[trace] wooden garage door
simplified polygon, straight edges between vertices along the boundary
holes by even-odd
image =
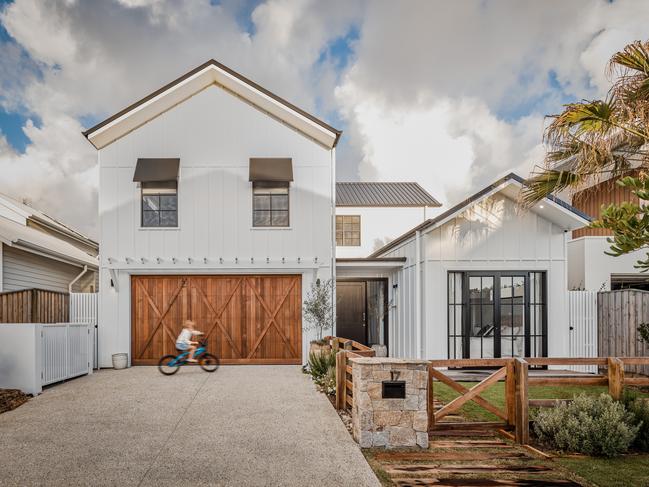
[[[257,275],[253,276],[133,276],[131,281],[132,287],[132,364],[137,365],[155,365],[162,355],[175,353],[175,341],[186,318],[195,321],[198,330],[205,332],[208,338],[208,350],[218,356],[223,364],[300,364],[302,351],[301,324],[301,275]]]

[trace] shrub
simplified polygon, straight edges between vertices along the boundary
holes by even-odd
[[[320,382],[321,387],[323,392],[328,395],[334,395],[336,391],[336,370],[335,366],[330,366],[325,374],[322,378]]]
[[[311,376],[316,384],[321,385],[330,368],[334,368],[334,378],[335,376],[336,353],[333,351],[323,351],[319,352],[312,352],[309,354],[308,367],[308,372]],[[334,386],[335,384],[335,378],[334,380]]]
[[[632,447],[641,451],[649,451],[649,402],[641,398],[636,392],[627,390],[626,389],[623,401],[627,409],[633,417],[633,424],[639,428],[638,433]]]
[[[553,409],[542,410],[536,417],[534,429],[540,441],[557,450],[584,453],[590,455],[611,457],[626,452],[636,437],[639,427],[634,424],[633,415],[628,412],[622,403],[614,401],[609,395],[591,396],[581,394],[568,404],[561,404]]]

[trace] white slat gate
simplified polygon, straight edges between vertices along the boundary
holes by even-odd
[[[91,327],[91,333],[93,340],[91,345],[93,360],[93,368],[97,368],[97,334],[98,312],[98,293],[70,293],[70,321],[73,323],[88,323]]]
[[[41,333],[42,341],[42,386],[82,375],[91,372],[89,357],[91,349],[91,333],[92,327],[87,323],[58,323],[54,324],[43,324]]]
[[[597,291],[568,291],[569,300],[569,324],[570,328],[569,341],[570,357],[597,357],[598,350],[597,335]],[[582,372],[597,373],[597,366],[571,366],[566,368],[578,372]]]

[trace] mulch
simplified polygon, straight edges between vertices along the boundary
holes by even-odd
[[[2,413],[15,409],[23,404],[28,401],[30,396],[24,393],[17,389],[0,389],[0,413]]]

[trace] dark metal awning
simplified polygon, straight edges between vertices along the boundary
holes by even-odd
[[[180,158],[138,158],[133,179],[134,182],[149,182],[172,181],[177,180],[178,177]]]
[[[250,158],[249,169],[249,181],[254,182],[293,182],[292,158]]]

